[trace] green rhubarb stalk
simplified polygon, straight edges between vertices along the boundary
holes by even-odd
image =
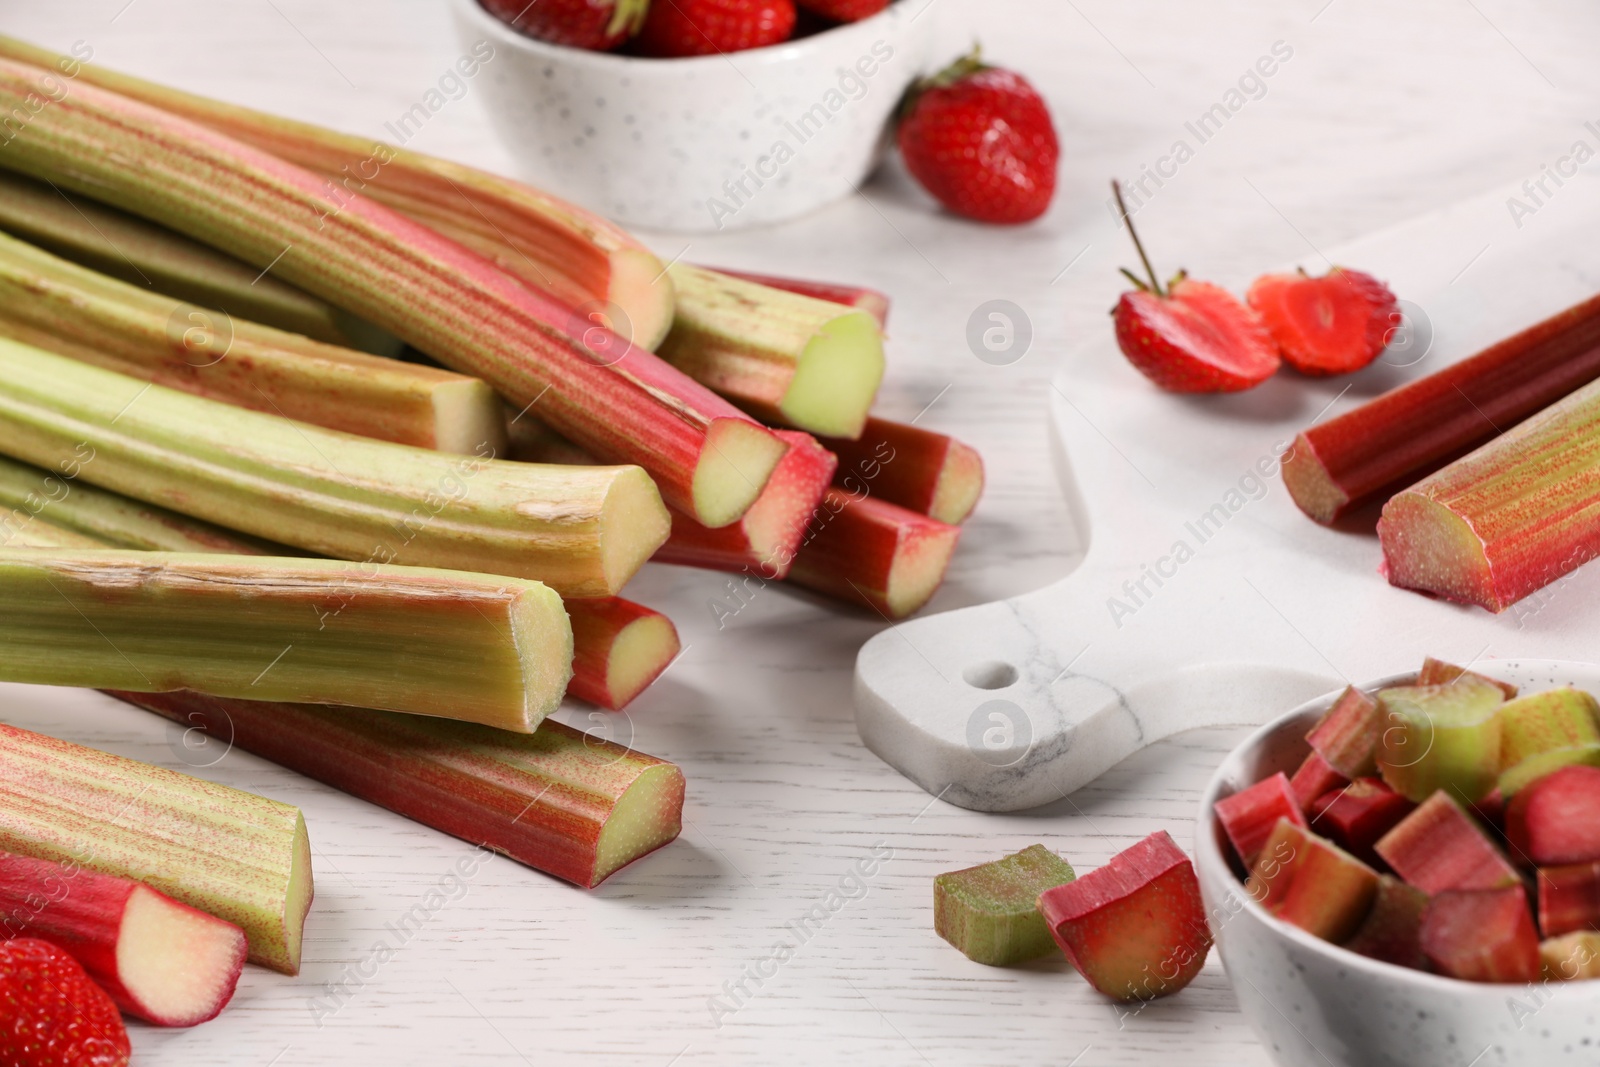
[[[440,369],[373,356],[225,315],[220,315],[104,277],[0,233],[0,335],[125,374],[223,402],[381,440],[462,454],[504,449],[504,420],[499,399],[483,381]]]
[[[184,688],[224,696],[355,705],[483,723],[507,730],[530,732],[558,705],[571,675],[572,633],[559,596],[537,582],[469,573],[324,560],[107,550],[2,549],[0,564],[0,681],[156,692]]]
[[[252,961],[286,973],[299,973],[303,923],[313,897],[310,845],[298,807],[7,725],[0,725],[0,850],[141,881],[180,902],[237,925],[246,932]]]
[[[870,313],[680,263],[669,267],[678,295],[674,326],[659,350],[662,356],[699,381],[731,399],[758,416],[819,434],[854,439],[860,435],[885,370],[881,328]]]
[[[567,596],[613,595],[666,538],[671,522],[649,477],[638,467],[547,467],[448,455],[330,431],[171,390],[10,341],[0,340],[0,451],[49,470],[68,463],[85,482],[328,557],[505,574],[539,580]]]
[[[358,193],[329,199],[324,182],[311,172],[185,119],[83,83],[73,82],[70,106],[43,108],[5,144],[5,165],[83,191],[217,246],[376,322],[449,367],[482,378],[522,410],[538,402],[541,418],[604,461],[640,464],[651,473],[666,498],[711,527],[732,523],[752,504],[787,447],[735,406],[650,353],[544,293],[531,289],[466,247]],[[0,111],[26,106],[51,77],[39,69],[0,59]]]
[[[587,888],[597,885],[619,869],[677,838],[686,783],[677,766],[550,720],[532,735],[515,735],[471,725],[370,710],[209,698],[192,693],[114,693],[115,696],[433,828],[496,851],[527,865]]]
[[[328,343],[351,347],[386,356],[398,355],[401,345],[396,337],[328,303],[203,244],[83,196],[78,196],[5,170],[0,170],[0,229],[61,257],[132,285],[208,309],[214,309]]]

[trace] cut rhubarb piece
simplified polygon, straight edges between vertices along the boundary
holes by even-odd
[[[1436,970],[1448,976],[1474,982],[1529,983],[1539,980],[1541,964],[1538,937],[1523,888],[1519,886],[1493,890],[1450,890],[1433,896],[1424,916],[1421,937],[1423,950]]]
[[[0,852],[0,938],[27,937],[43,939],[68,951],[123,1011],[159,1026],[189,1027],[216,1017],[232,996],[247,956],[245,933],[236,926],[177,901],[132,879],[89,872],[75,863],[64,864]]]
[[[1424,802],[1375,843],[1375,852],[1405,881],[1432,895],[1448,890],[1497,889],[1522,884],[1517,871],[1483,829],[1451,795],[1441,790]]]
[[[739,270],[701,268],[713,273],[725,275],[772,288],[859,309],[871,315],[881,329],[886,328],[890,304],[889,296],[870,288],[827,282],[811,281]]]
[[[822,435],[855,438],[860,435],[885,370],[881,328],[868,313],[794,293],[780,293],[754,283],[679,263],[668,267],[677,293],[677,310],[672,329],[660,349],[660,355],[686,373],[760,417]]]
[[[1325,940],[1341,942],[1352,936],[1366,918],[1378,889],[1378,874],[1363,862],[1301,826],[1283,818],[1278,823],[1257,859],[1246,885],[1246,892],[1272,915]]]
[[[519,862],[581,886],[593,887],[631,862],[673,841],[680,832],[685,785],[683,773],[673,764],[549,720],[532,735],[514,734],[469,724],[362,709],[210,698],[187,692],[153,694],[113,693],[119,698],[447,834],[502,853]]]
[[[1106,866],[1041,894],[1036,903],[1049,931],[1077,970],[1101,993],[1121,1001],[1148,1000],[1175,993],[1191,982],[1204,964],[1212,942],[1194,866],[1166,832],[1160,831],[1114,857]]]
[[[0,229],[87,269],[174,299],[328,343],[388,356],[397,355],[402,347],[397,338],[320,299],[206,245],[86,197],[72,195],[12,172],[0,169]]]
[[[1376,699],[1353,686],[1346,689],[1332,707],[1307,735],[1307,741],[1336,771],[1349,780],[1376,773],[1375,757],[1384,726],[1383,719]]]
[[[1570,687],[1561,687],[1512,700],[1501,707],[1498,714],[1502,721],[1501,758],[1503,766],[1510,768],[1533,756],[1552,750],[1600,744],[1600,706],[1590,694]]]
[[[1389,499],[1378,525],[1389,581],[1396,586],[1419,590],[1498,612],[1567,574],[1600,553],[1600,528],[1593,517],[1600,512],[1600,381],[1585,386],[1469,454]]]
[[[670,519],[649,477],[638,467],[547,467],[443,454],[326,430],[171,390],[13,342],[0,339],[0,429],[6,454],[116,492],[315,553],[348,559],[497,573],[540,580],[565,596],[612,596],[667,537]]]
[[[821,443],[840,458],[835,484],[849,492],[865,494],[957,526],[970,515],[984,489],[984,465],[977,451],[949,436],[876,417],[868,419],[859,439],[825,438]]]
[[[1340,790],[1350,783],[1350,779],[1338,772],[1318,753],[1314,751],[1306,757],[1290,781],[1290,789],[1297,804],[1301,811],[1309,812],[1318,799],[1334,791]]]
[[[664,614],[619,598],[570,600],[565,603],[572,627],[574,647],[573,676],[566,693],[611,710],[620,710],[651,685],[679,653],[681,646],[676,628]]]
[[[1364,956],[1412,969],[1429,970],[1429,962],[1421,946],[1422,921],[1430,899],[1426,893],[1388,874],[1380,874],[1378,889],[1371,908],[1366,918],[1343,947]]]
[[[1427,656],[1414,684],[1419,685],[1446,684],[1464,676],[1468,676],[1493,683],[1501,688],[1508,701],[1516,698],[1519,692],[1518,687],[1509,683],[1467,670],[1459,666]]]
[[[81,965],[62,948],[38,938],[20,938],[0,943],[0,1061],[8,1067],[128,1067],[131,1046],[124,1023],[109,995],[90,978]]]
[[[1600,931],[1579,931],[1541,942],[1539,947],[1542,966],[1542,977],[1547,981],[1568,981],[1600,977]]]
[[[1577,765],[1565,767],[1539,779],[1513,796],[1506,809],[1505,824],[1506,836],[1513,853],[1520,861],[1539,867],[1600,861],[1600,768]]]
[[[1600,930],[1600,862],[1581,863],[1539,867],[1534,875],[1538,896],[1539,923],[1545,936],[1551,937],[1583,930]]]
[[[0,36],[0,55],[36,67],[59,70],[84,83],[97,85],[187,118],[319,174],[316,202],[320,212],[338,212],[356,194],[366,195],[455,239],[529,286],[549,294],[564,306],[616,308],[618,323],[635,344],[652,351],[668,331],[673,316],[673,293],[662,264],[641,242],[599,216],[519,182],[434,157],[172,89]]]
[[[1049,953],[1055,944],[1037,905],[1041,893],[1075,880],[1073,868],[1044,846],[1036,844],[1001,860],[936,876],[934,884],[934,915],[936,932],[975,962],[996,966],[1020,963]]]
[[[200,125],[80,81],[74,83],[74,107],[40,111],[7,145],[7,166],[96,197],[214,245],[380,325],[456,371],[483,379],[519,408],[538,402],[541,418],[604,461],[637,464],[650,472],[664,497],[711,528],[732,523],[754,502],[786,446],[746,414],[650,353],[519,281],[462,245],[356,192],[330,203],[318,175]],[[0,59],[0,111],[23,105],[48,76],[35,68]]]
[[[1309,825],[1315,831],[1329,837],[1348,852],[1367,863],[1377,865],[1381,860],[1375,850],[1376,843],[1415,809],[1416,805],[1393,791],[1379,779],[1367,777],[1358,779],[1341,788],[1325,794],[1314,801],[1309,810]]]
[[[505,433],[500,401],[483,381],[440,369],[368,355],[224,314],[214,314],[83,269],[0,234],[0,335],[128,375],[220,401],[358,435],[454,453],[486,455],[503,453]]]
[[[240,927],[247,935],[251,961],[294,975],[300,968],[302,926],[312,899],[311,851],[299,808],[218,784],[5,725],[0,727],[0,850],[140,881],[176,900]]]
[[[1386,498],[1499,435],[1501,428],[1514,426],[1600,376],[1600,299],[1599,295],[1488,348],[1477,355],[1395,389],[1351,411],[1310,428],[1297,437],[1283,464],[1283,479],[1294,501],[1310,517],[1325,524],[1364,504]]]
[[[529,733],[558,705],[571,674],[572,634],[560,598],[540,583],[488,575],[321,560],[108,550],[76,551],[2,549],[0,558],[0,681],[158,691],[187,688],[219,695],[346,704],[462,719]]]
[[[1352,373],[1372,363],[1387,346],[1391,336],[1401,323],[1397,299],[1384,283],[1366,273],[1336,266],[1318,279],[1304,273],[1263,275],[1253,283],[1246,298],[1279,346],[1284,361],[1305,375],[1322,376]]]
[[[1423,802],[1437,790],[1446,789],[1470,805],[1489,793],[1496,785],[1500,767],[1501,721],[1496,713],[1505,700],[1502,691],[1493,683],[1465,677],[1445,685],[1392,687],[1378,693],[1383,726],[1376,763],[1381,776],[1390,787],[1415,802]]]
[[[1217,802],[1213,810],[1247,871],[1253,867],[1263,847],[1274,832],[1280,818],[1304,827],[1307,822],[1289,779],[1280,772]]]
[[[1600,767],[1600,743],[1554,749],[1532,755],[1511,766],[1500,775],[1497,785],[1497,791],[1502,797],[1513,798],[1530,785],[1564,768],[1573,766]]]
[[[843,491],[829,488],[787,577],[794,584],[850,603],[865,604],[892,621],[907,617],[925,605],[941,585],[961,529],[872,498],[856,498]]]

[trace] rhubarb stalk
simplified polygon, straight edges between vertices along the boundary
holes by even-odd
[[[605,461],[638,464],[650,472],[665,497],[710,527],[731,524],[752,504],[786,448],[779,439],[715,394],[644,350],[528,287],[463,246],[357,193],[330,201],[321,178],[299,167],[191,121],[76,81],[68,98],[38,112],[6,145],[6,166],[88,193],[203,240],[371,320],[453,369],[482,378],[519,408],[539,403],[540,418]],[[0,59],[0,110],[8,112],[45,89],[43,70]]]
[[[0,850],[143,882],[176,900],[240,927],[248,937],[250,960],[289,974],[299,973],[303,923],[313,895],[310,847],[300,809],[246,792],[10,726],[0,724]]]
[[[860,309],[873,317],[881,329],[886,328],[890,304],[889,297],[879,291],[865,287],[805,280],[746,271],[718,268],[710,273],[725,275],[766,287]],[[0,54],[4,50],[0,42]]]
[[[798,553],[788,577],[795,584],[849,602],[867,605],[891,620],[900,620],[919,610],[937,591],[959,538],[960,529],[880,500],[854,497],[841,490],[829,488],[818,511],[819,520]]]
[[[948,436],[876,417],[868,419],[859,439],[823,438],[821,443],[840,458],[835,484],[852,493],[864,493],[955,526],[966,520],[977,503],[984,486],[984,467],[978,451]]]
[[[466,724],[359,709],[218,699],[182,692],[154,694],[119,693],[115,696],[453,836],[485,846],[535,868],[584,887],[593,887],[622,867],[677,838],[686,783],[677,766],[549,720],[533,735],[515,735]]]
[[[573,600],[566,602],[574,641],[573,674],[567,694],[611,710],[620,710],[648,688],[676,657],[682,647],[675,627],[665,615],[636,603],[618,598]]]

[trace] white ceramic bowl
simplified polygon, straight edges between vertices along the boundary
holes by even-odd
[[[1246,1018],[1277,1063],[1290,1067],[1575,1067],[1600,1063],[1600,980],[1530,986],[1470,983],[1382,963],[1354,954],[1274,918],[1246,894],[1230,863],[1231,850],[1212,810],[1215,802],[1280,770],[1291,774],[1309,750],[1303,736],[1335,699],[1336,692],[1299,707],[1259,730],[1225,760],[1203,796],[1197,824],[1196,859],[1202,890],[1221,956]],[[1569,684],[1600,695],[1600,666],[1562,661],[1506,660],[1475,664],[1475,669],[1518,685],[1525,693]],[[1406,683],[1414,674],[1381,679],[1364,688]]]
[[[473,80],[503,141],[530,182],[626,225],[706,233],[790,219],[853,193],[880,159],[889,118],[907,86],[929,67],[937,0],[898,0],[877,16],[777,46],[717,56],[677,59],[638,58],[549,45],[515,32],[471,0],[452,0],[464,51],[486,39],[495,53]]]

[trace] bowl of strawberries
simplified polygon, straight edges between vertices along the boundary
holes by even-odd
[[[677,231],[712,232],[790,219],[852,194],[882,158],[892,117],[906,90],[928,66],[936,19],[935,0],[538,0],[452,0],[464,48],[494,50],[476,78],[498,134],[529,181],[628,225]]]
[[[1296,1067],[1455,1067],[1480,1063],[1557,1065],[1593,1063],[1600,979],[1600,702],[1600,666],[1559,661],[1503,660],[1462,668],[1429,658],[1421,670],[1346,689],[1295,709],[1254,734],[1223,763],[1202,800],[1195,859],[1210,926],[1245,1015],[1279,1063]]]

